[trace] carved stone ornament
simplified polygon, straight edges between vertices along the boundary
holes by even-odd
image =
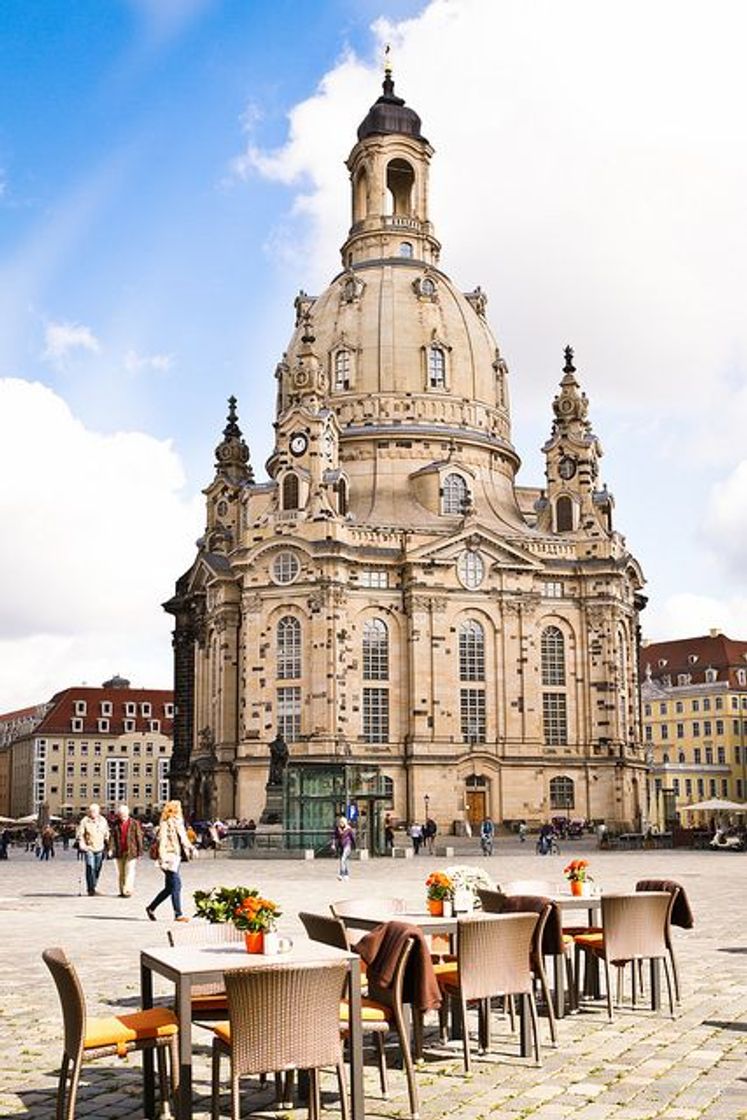
[[[297,328],[308,315],[316,302],[316,297],[311,297],[302,288],[294,300],[294,307],[296,315],[295,322]]]
[[[487,294],[482,290],[479,285],[471,292],[465,293],[465,297],[475,311],[480,317],[484,318],[486,314],[486,308],[488,300]]]
[[[362,296],[366,286],[362,279],[352,270],[348,270],[341,279],[340,288],[340,299],[342,303],[352,303],[358,301]]]

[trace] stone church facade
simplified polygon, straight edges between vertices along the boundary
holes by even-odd
[[[362,122],[350,158],[352,224],[342,250],[342,270],[319,297],[298,294],[294,334],[277,370],[276,439],[264,482],[255,481],[233,400],[206,495],[207,521],[196,559],[165,607],[174,617],[176,711],[172,788],[200,813],[259,819],[265,800],[270,741],[280,732],[289,745],[288,818],[294,828],[322,828],[353,796],[372,817],[384,808],[409,821],[431,813],[443,828],[489,813],[496,821],[541,820],[560,814],[639,826],[645,802],[645,764],[641,745],[637,675],[638,613],[645,603],[641,569],[613,524],[613,499],[598,478],[601,447],[591,428],[570,349],[548,421],[545,486],[531,489],[514,483],[520,460],[511,442],[507,367],[488,325],[483,291],[461,292],[440,268],[440,247],[430,220],[428,178],[433,149],[421,133],[421,119],[397,96],[387,73],[383,93]]]

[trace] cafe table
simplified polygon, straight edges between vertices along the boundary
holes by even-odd
[[[174,984],[176,999],[176,1013],[179,1023],[179,1085],[177,1095],[177,1120],[191,1120],[193,1112],[191,991],[193,986],[220,982],[225,969],[253,969],[259,967],[326,963],[344,960],[348,962],[350,1011],[349,1024],[349,1073],[351,1100],[351,1120],[364,1120],[361,995],[359,958],[356,954],[296,936],[289,951],[278,955],[248,954],[240,942],[150,948],[142,950],[140,960],[142,1008],[153,1007],[153,978],[155,974]],[[145,1118],[155,1119],[155,1087],[153,1050],[145,1050],[143,1056],[143,1101]]]
[[[399,921],[419,927],[426,936],[434,935],[455,936],[458,932],[458,919],[468,915],[438,916],[413,908],[395,912],[389,910],[377,912],[374,904],[362,902],[360,911],[355,911],[352,901],[345,904],[344,912],[339,914],[346,927],[354,929],[369,930],[389,921]],[[530,1020],[526,997],[519,997],[519,1019],[520,1053],[522,1057],[529,1057],[531,1053]],[[462,1025],[455,1015],[452,1019],[452,1038],[461,1037]],[[420,1041],[418,1036],[415,1044],[418,1054]]]
[[[564,925],[573,923],[566,923],[565,919],[579,911],[586,911],[586,926],[601,925],[601,895],[597,894],[581,896],[576,896],[569,893],[561,892],[548,896],[560,907]],[[565,954],[558,954],[553,957],[553,995],[554,1010],[557,1018],[563,1018],[566,1013],[566,987]]]

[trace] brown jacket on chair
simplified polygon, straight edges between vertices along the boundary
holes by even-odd
[[[403,999],[422,1012],[440,1007],[442,999],[425,936],[419,927],[402,922],[392,921],[380,925],[364,936],[353,948],[368,966],[369,981],[376,987],[387,988],[392,985],[396,966],[404,942],[410,937],[415,941],[408,963],[404,980]]]

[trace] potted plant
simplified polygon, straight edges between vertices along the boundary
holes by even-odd
[[[454,913],[470,912],[480,906],[479,897],[477,893],[478,889],[495,889],[495,884],[488,874],[481,868],[470,865],[454,865],[446,868],[446,873],[452,881],[453,887],[452,897]]]
[[[235,910],[247,897],[257,897],[258,890],[241,886],[233,887],[219,886],[207,891],[196,890],[193,895],[196,916],[204,919],[213,924],[223,924],[232,921]]]
[[[591,882],[592,878],[587,870],[589,865],[587,860],[580,859],[570,861],[564,870],[564,875],[568,879],[570,884],[571,894],[575,896],[586,896],[588,892],[588,888],[587,884]]]
[[[427,890],[427,905],[430,914],[434,916],[443,916],[447,906],[450,912],[453,886],[451,878],[445,872],[435,871],[430,874],[425,883]]]
[[[235,909],[232,919],[234,926],[244,933],[245,945],[248,953],[261,953],[266,951],[265,940],[269,935],[274,933],[275,924],[281,913],[274,901],[261,897],[255,893],[244,898]]]

